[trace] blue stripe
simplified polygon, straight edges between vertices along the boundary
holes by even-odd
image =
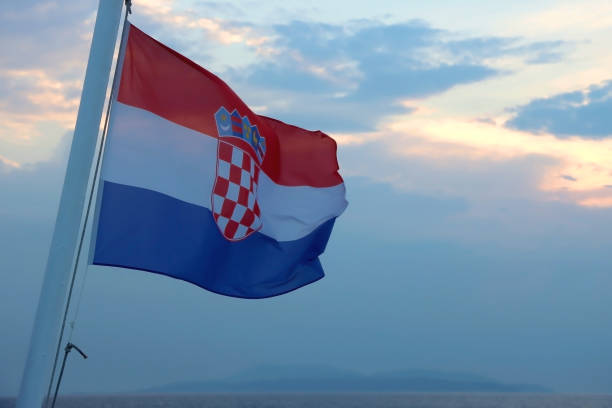
[[[93,264],[115,266],[159,273],[190,282],[208,290],[225,295],[244,298],[261,298],[279,295],[293,290],[322,278],[324,274],[318,257],[324,250],[335,220],[331,219],[303,238],[294,241],[280,242],[260,233],[256,233],[242,241],[230,242],[221,235],[209,210],[150,190],[108,182],[104,182],[102,199],[98,220],[98,226]]]

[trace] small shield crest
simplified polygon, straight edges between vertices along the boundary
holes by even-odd
[[[247,117],[243,117],[235,110],[230,114],[225,107],[221,107],[215,115],[218,133],[217,163],[216,176],[211,198],[213,216],[220,231],[225,238],[231,241],[240,241],[262,228],[261,212],[257,198],[261,162],[265,153],[265,141],[259,134],[257,127],[251,125]]]

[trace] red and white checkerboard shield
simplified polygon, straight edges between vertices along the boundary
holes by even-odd
[[[260,167],[256,160],[247,152],[231,144],[224,141],[220,138],[218,142],[217,167],[216,179],[211,198],[213,215],[217,225],[225,238],[231,241],[240,241],[260,229],[262,225],[260,208],[257,199],[257,190],[259,181]]]

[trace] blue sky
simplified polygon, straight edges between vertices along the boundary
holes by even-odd
[[[88,270],[73,340],[92,355],[85,363],[72,358],[65,380],[66,390],[106,392],[134,389],[175,381],[223,376],[260,363],[325,364],[366,372],[411,368],[474,372],[507,381],[540,383],[560,391],[612,392],[612,302],[610,298],[612,254],[612,58],[608,48],[612,32],[612,3],[602,0],[513,2],[437,1],[424,4],[407,1],[357,2],[238,1],[234,2],[161,1],[135,2],[132,23],[221,76],[256,111],[306,128],[324,130],[338,141],[340,163],[351,205],[338,221],[323,261],[328,277],[287,296],[255,302],[224,298],[177,281],[145,273],[97,267]],[[96,1],[25,1],[0,4],[0,44],[6,52],[0,60],[0,260],[2,275],[0,321],[6,335],[0,336],[0,357],[0,394],[15,394],[19,383],[57,205],[95,15]]]

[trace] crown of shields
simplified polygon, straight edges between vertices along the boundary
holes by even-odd
[[[217,171],[211,199],[213,216],[220,231],[225,238],[231,241],[237,241],[245,238],[262,228],[261,213],[257,199],[257,191],[259,182],[260,166],[265,155],[265,139],[261,137],[256,126],[252,126],[246,116],[242,117],[235,109],[230,113],[225,107],[221,107],[215,115],[218,134]]]

